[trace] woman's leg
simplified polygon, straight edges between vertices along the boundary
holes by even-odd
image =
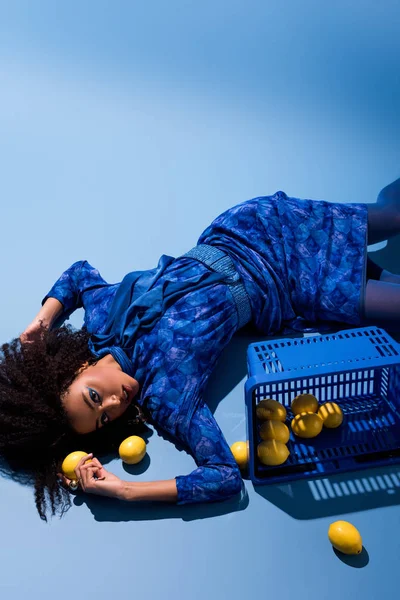
[[[371,245],[384,241],[400,233],[400,179],[398,179],[382,189],[378,196],[376,204],[368,204],[368,244]]]
[[[377,265],[368,255],[367,260],[367,280],[372,279],[372,280],[388,282],[393,283],[400,284],[400,275],[395,274],[388,271]]]
[[[381,268],[368,257],[367,262],[367,280],[365,296],[365,318],[366,324],[379,326],[389,331],[400,332],[400,276]],[[368,244],[375,244],[386,240],[400,233],[400,179],[398,179],[382,189],[375,204],[368,205]]]
[[[365,325],[375,325],[383,328],[390,332],[400,332],[400,283],[394,283],[386,281],[377,281],[372,279],[367,281],[365,299]],[[400,277],[393,275],[395,277]]]
[[[379,281],[384,270],[383,268],[378,265],[368,256],[367,257],[367,263],[366,278],[367,280],[371,279]]]

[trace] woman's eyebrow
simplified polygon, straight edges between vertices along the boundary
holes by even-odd
[[[95,411],[94,407],[89,401],[86,397],[84,393],[82,391],[82,397],[84,401],[91,410]],[[99,422],[97,418],[96,421],[96,431],[99,427]]]

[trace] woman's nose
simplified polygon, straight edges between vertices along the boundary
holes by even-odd
[[[103,408],[110,411],[114,409],[114,410],[118,409],[121,405],[121,400],[118,396],[114,395],[113,395],[108,398],[105,402],[103,400]]]

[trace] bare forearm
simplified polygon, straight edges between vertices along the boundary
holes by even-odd
[[[153,501],[176,502],[178,498],[177,488],[175,479],[170,480],[149,482],[124,481],[124,489],[122,499],[128,501]]]
[[[61,302],[55,298],[50,297],[46,301],[33,321],[37,322],[41,322],[50,329],[54,322],[61,313],[63,309],[63,306]]]
[[[56,299],[51,297],[46,300],[46,301],[39,312],[33,320],[20,335],[20,339],[22,343],[30,343],[36,341],[41,334],[41,326],[47,329],[51,329],[58,316],[63,312],[63,304]]]

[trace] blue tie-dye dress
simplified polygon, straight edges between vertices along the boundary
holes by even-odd
[[[240,473],[224,437],[210,410],[202,398],[203,390],[219,356],[238,328],[238,313],[226,277],[192,258],[184,257],[175,258],[163,255],[155,269],[131,273],[119,284],[108,284],[86,260],[77,262],[64,272],[43,300],[53,296],[62,303],[64,310],[57,324],[61,324],[76,308],[85,308],[84,326],[92,335],[91,349],[97,358],[111,352],[124,370],[137,379],[140,385],[137,401],[149,414],[154,425],[184,445],[196,460],[197,468],[191,474],[176,476],[179,504],[225,499],[239,492],[242,484]],[[216,246],[230,255],[241,277],[249,298],[254,326],[265,335],[289,332],[305,319],[311,323],[331,322],[358,325],[362,322],[366,269],[367,233],[367,204],[342,204],[290,198],[282,191],[273,195],[243,202],[220,215],[200,236],[198,243]],[[119,336],[113,340],[105,335],[118,294],[127,280],[132,283],[130,301],[118,316]],[[120,359],[118,345],[125,350],[121,353],[128,361]]]

